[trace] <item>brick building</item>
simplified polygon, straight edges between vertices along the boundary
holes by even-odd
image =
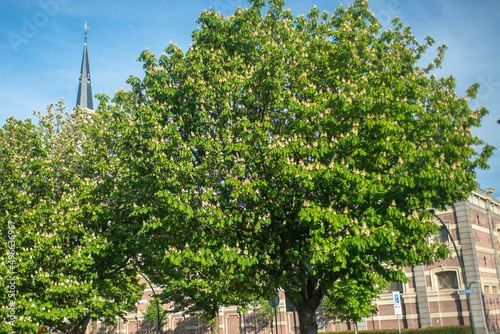
[[[472,193],[468,200],[456,203],[445,211],[437,213],[448,229],[462,257],[465,270],[465,278],[474,292],[470,294],[471,313],[478,334],[500,331],[500,268],[499,253],[500,231],[500,202],[490,194],[494,191],[490,188],[488,192],[478,190]],[[470,325],[469,310],[465,293],[460,295],[457,291],[466,289],[459,260],[446,230],[442,228],[441,233],[432,237],[442,242],[447,242],[451,253],[451,257],[428,266],[421,266],[406,269],[408,281],[405,285],[393,284],[390,290],[397,290],[401,292],[403,315],[399,316],[401,328],[416,328],[433,326]],[[379,311],[358,325],[360,329],[397,328],[397,318],[394,313],[392,294],[389,290],[376,301]],[[346,327],[329,323],[326,330],[332,330]]]

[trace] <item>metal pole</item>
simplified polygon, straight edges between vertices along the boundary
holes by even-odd
[[[157,332],[158,334],[162,334],[161,326],[160,325],[163,320],[164,316],[168,313],[167,312],[166,310],[160,317],[160,309],[159,302],[156,298],[157,308],[157,322],[158,320],[157,327]],[[155,297],[156,297],[156,293],[153,287],[150,283],[148,279],[141,273],[140,274],[146,281],[150,287]]]
[[[294,330],[295,334],[297,334],[297,330],[296,317],[295,306],[294,309],[293,313],[294,319]]]
[[[246,313],[243,314],[244,324],[244,330],[245,334],[247,334],[247,330],[246,319]]]
[[[459,259],[459,264],[461,268],[462,276],[464,283],[467,289],[470,287],[470,284],[467,284],[467,281],[465,273],[465,269],[462,258],[458,251],[458,249],[452,236],[448,228],[441,218],[436,214],[434,210],[431,210],[431,211],[435,217],[439,220],[441,224],[445,229],[451,241],[457,255],[458,261]],[[466,296],[471,326],[472,334],[476,334],[476,331],[473,319],[470,300],[470,296],[467,292]],[[470,283],[476,283],[476,281],[475,281]]]
[[[280,311],[279,316],[279,321],[281,324],[281,321],[282,315]],[[280,332],[283,333],[283,329],[280,327],[281,331],[280,329]],[[284,311],[286,312],[286,304],[285,302],[285,307]]]
[[[275,307],[275,322],[276,334],[278,334],[278,330],[277,315],[277,307]]]
[[[398,329],[398,333],[401,334],[401,331],[399,318],[399,314],[397,314]]]
[[[430,210],[433,214],[440,222],[446,231],[451,241],[458,258],[459,264],[461,268],[462,276],[464,282],[464,286],[467,286],[467,280],[465,274],[465,268],[463,262],[463,260],[459,252],[455,242],[451,234],[451,233],[446,225],[439,216],[438,217],[434,210]]]
[[[476,333],[475,328],[475,324],[473,318],[471,309],[470,304],[470,295],[471,294],[467,293],[467,298],[470,315],[471,326],[473,330],[472,333],[474,334]],[[471,289],[470,288],[472,284],[480,283],[480,280],[475,280],[477,281],[470,282],[467,287],[467,289]]]

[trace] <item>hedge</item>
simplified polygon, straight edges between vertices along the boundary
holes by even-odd
[[[409,329],[401,329],[401,333],[408,334],[463,334],[472,334],[471,326],[446,326],[444,327],[432,327]],[[357,331],[362,334],[398,334],[398,328],[394,329],[370,330]],[[337,331],[335,332],[326,332],[321,334],[353,334],[355,331]]]

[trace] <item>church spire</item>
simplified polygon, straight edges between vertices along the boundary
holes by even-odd
[[[79,82],[77,99],[76,106],[88,109],[93,110],[93,98],[92,93],[90,73],[88,56],[87,45],[87,29],[91,29],[85,24],[84,26],[85,30],[85,38],[80,77]]]

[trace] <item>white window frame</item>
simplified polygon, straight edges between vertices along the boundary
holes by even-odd
[[[459,289],[464,286],[464,284],[462,278],[461,271],[459,267],[447,266],[443,266],[439,267],[429,271],[429,272],[431,280],[431,290],[434,291],[449,291],[454,289],[439,289],[439,285],[438,274],[444,272],[455,272],[457,278],[457,282],[458,288]]]

